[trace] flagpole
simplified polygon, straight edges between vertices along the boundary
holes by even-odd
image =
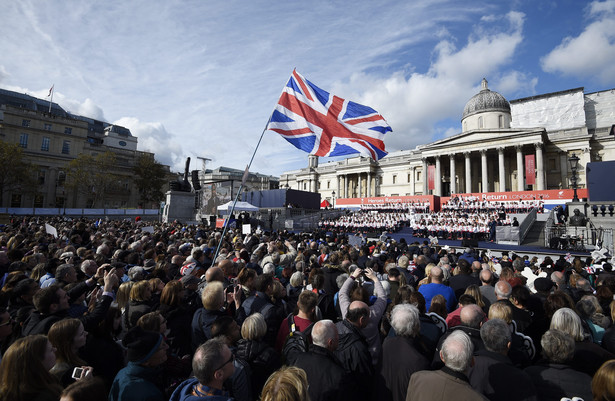
[[[51,113],[51,111],[53,99],[54,89],[54,84],[53,84],[51,89],[50,91],[51,93],[51,97],[49,105],[49,109],[48,111],[50,115]]]
[[[234,201],[230,211],[228,213],[223,226],[223,230],[221,238],[213,258],[212,267],[216,262],[223,241],[228,228],[228,224],[230,220],[230,216],[233,214],[236,204],[241,193],[245,183],[245,179],[243,179]],[[273,111],[271,115],[267,121],[266,125],[262,132],[260,137],[249,163],[246,168],[246,171],[248,171],[254,159],[256,153],[259,147],[263,137],[266,131],[272,116],[273,116]]]

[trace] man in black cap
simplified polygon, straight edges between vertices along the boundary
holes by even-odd
[[[544,307],[547,298],[550,294],[553,286],[553,282],[549,279],[545,277],[540,277],[534,280],[534,288],[536,291],[535,297],[539,299]]]
[[[164,401],[166,397],[157,384],[157,377],[160,372],[158,368],[167,360],[167,352],[168,346],[160,333],[146,331],[137,326],[127,332],[122,344],[127,348],[127,356],[128,362],[127,366],[118,372],[113,382],[109,396],[109,401],[137,401],[141,400],[154,401]]]

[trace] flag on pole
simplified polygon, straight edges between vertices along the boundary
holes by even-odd
[[[385,134],[393,130],[378,112],[371,108],[333,95],[316,86],[294,70],[281,96],[268,124],[267,129],[278,133],[297,148],[317,156],[338,156],[352,154],[361,154],[378,160],[387,154],[383,140]]]
[[[47,97],[50,97],[51,96],[54,89],[54,85],[52,85],[52,87],[50,89]]]

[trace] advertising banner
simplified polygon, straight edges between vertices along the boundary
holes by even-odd
[[[529,185],[534,185],[536,184],[535,175],[535,155],[525,155],[525,168],[526,184]]]
[[[428,172],[428,190],[434,190],[435,188],[435,167],[434,165],[430,165],[429,164],[427,174]]]

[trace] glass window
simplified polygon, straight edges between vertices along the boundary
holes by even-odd
[[[41,194],[37,194],[34,198],[34,202],[33,206],[36,208],[42,208],[44,204],[44,196]]]
[[[23,119],[22,122],[22,126],[25,127],[30,127],[31,120]]]
[[[28,142],[28,138],[29,134],[25,133],[23,133],[20,135],[20,139],[19,146],[23,148],[27,148]]]
[[[44,137],[42,138],[41,151],[49,151],[50,142],[50,138],[48,137]]]
[[[46,171],[44,170],[39,170],[37,180],[39,185],[43,185],[45,183]]]
[[[21,207],[21,201],[22,197],[21,194],[12,194],[11,199],[11,207]]]
[[[397,180],[397,176],[395,175],[393,175],[393,182],[392,180],[393,184],[396,184]]]
[[[58,178],[57,180],[58,186],[63,186],[66,180],[66,172],[61,170],[58,173]]]
[[[70,141],[66,140],[64,142],[63,140],[62,153],[63,154],[70,154]]]
[[[48,131],[51,131],[52,127],[52,124],[46,123],[44,125],[44,129]]]
[[[72,134],[72,128],[70,127],[65,127],[65,131],[63,132],[66,134],[70,134],[68,135]]]
[[[481,115],[478,119],[478,128],[481,129],[483,128],[483,118]]]

